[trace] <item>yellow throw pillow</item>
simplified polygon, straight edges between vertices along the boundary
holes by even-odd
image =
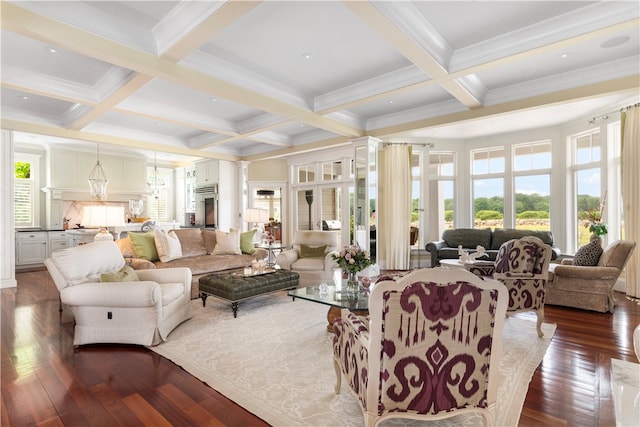
[[[134,232],[128,234],[137,259],[138,258],[150,261],[158,261],[159,257],[154,240],[155,230],[153,229],[144,233]]]
[[[227,233],[220,230],[216,230],[216,245],[212,254],[212,255],[231,254],[242,254],[240,247],[240,234],[238,230]]]
[[[136,273],[132,267],[128,266],[123,266],[118,272],[110,273],[102,273],[100,276],[100,282],[123,282],[140,281]]]
[[[300,245],[299,258],[322,258],[326,255],[327,245],[317,246],[315,247],[302,244]]]

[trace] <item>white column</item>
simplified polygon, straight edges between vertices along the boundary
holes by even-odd
[[[0,164],[1,162],[0,175],[0,288],[16,287],[17,283],[15,277],[15,236],[13,210],[14,203],[13,198],[14,158],[13,152],[14,150],[14,145],[11,131],[2,130]]]

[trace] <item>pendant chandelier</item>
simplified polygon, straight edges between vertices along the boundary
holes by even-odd
[[[98,199],[102,199],[106,198],[107,194],[107,187],[109,180],[106,175],[104,171],[100,162],[100,156],[99,145],[98,143],[97,154],[97,160],[96,164],[92,170],[89,175],[88,180],[91,196],[92,196]]]
[[[150,193],[154,198],[158,199],[160,194],[161,189],[164,187],[165,183],[163,177],[158,173],[157,164],[157,153],[154,153],[154,168],[152,174],[148,178],[147,184],[149,188]]]

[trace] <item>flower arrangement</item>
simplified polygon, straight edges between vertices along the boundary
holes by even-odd
[[[336,261],[343,271],[346,271],[350,273],[356,273],[363,270],[372,264],[370,257],[369,252],[364,250],[357,246],[349,246],[344,248],[338,253],[332,254],[332,258]]]
[[[607,194],[606,191],[603,200],[599,205],[598,209],[594,208],[589,208],[587,205],[585,210],[581,212],[582,219],[586,220],[584,227],[589,229],[588,230],[592,233],[598,236],[606,235],[608,232],[607,225],[602,222],[602,218],[606,202]]]

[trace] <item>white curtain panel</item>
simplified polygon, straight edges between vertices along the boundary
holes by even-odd
[[[624,236],[626,240],[630,240],[640,243],[640,222],[638,213],[640,210],[640,107],[635,106],[622,113],[622,150],[621,154],[622,164],[622,190],[624,225]],[[636,247],[626,267],[626,294],[640,299],[640,248]]]
[[[411,186],[411,171],[410,166],[411,146],[402,144],[388,144],[382,149],[380,162],[381,170],[379,193],[380,202],[378,206],[378,218],[379,248],[380,252],[379,261],[384,269],[408,270],[410,266],[410,240]]]

